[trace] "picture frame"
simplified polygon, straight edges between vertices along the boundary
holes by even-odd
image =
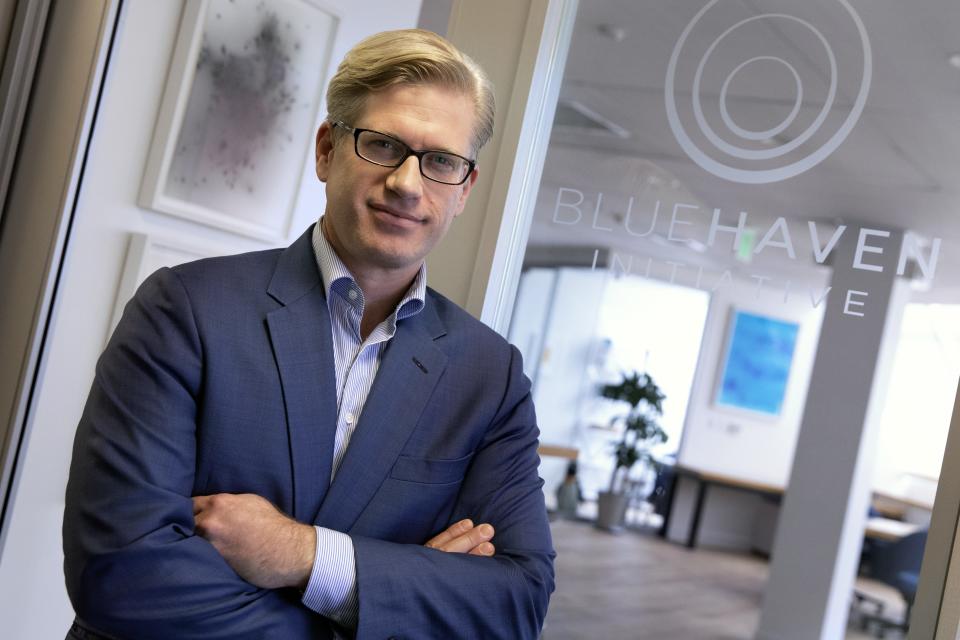
[[[146,278],[162,267],[171,267],[195,260],[220,255],[224,255],[235,252],[225,247],[212,247],[208,244],[204,245],[188,243],[178,240],[139,233],[131,233],[123,268],[115,299],[113,312],[107,336],[107,340],[115,329],[126,305]]]
[[[332,48],[340,17],[314,0],[186,0],[138,201],[143,207],[241,235],[279,244],[288,238],[302,178],[313,158],[313,130],[317,125]]]
[[[729,321],[724,355],[713,402],[718,406],[730,408],[758,416],[776,417],[782,414],[800,327],[798,322],[780,319],[748,311],[733,309]]]

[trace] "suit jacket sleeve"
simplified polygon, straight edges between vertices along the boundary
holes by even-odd
[[[299,594],[259,589],[242,580],[207,541],[194,534],[192,503],[196,456],[197,408],[203,383],[203,350],[186,290],[173,270],[162,269],[147,280],[130,303],[97,366],[95,379],[76,435],[67,490],[63,532],[67,589],[78,616],[95,629],[122,638],[244,638],[251,637],[330,638],[328,621],[299,605]]]
[[[488,522],[495,527],[496,556],[490,558],[443,552],[432,549],[354,536],[359,604],[358,639],[396,637],[537,639],[554,585],[553,559],[554,555],[538,471],[537,441],[538,435],[528,380],[523,376],[520,354],[510,346],[509,380],[502,403],[466,474],[450,524],[468,516],[477,523]]]

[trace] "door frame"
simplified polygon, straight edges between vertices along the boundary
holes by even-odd
[[[30,435],[30,408],[36,387],[43,374],[43,356],[49,327],[55,311],[57,288],[67,254],[69,237],[110,53],[118,25],[119,8],[123,0],[85,0],[81,19],[59,18],[58,9],[65,9],[60,0],[53,1],[45,21],[34,11],[32,20],[19,23],[31,32],[23,34],[24,41],[38,44],[42,33],[42,49],[31,85],[22,87],[19,100],[28,100],[16,152],[16,164],[3,207],[5,212],[0,240],[0,293],[5,309],[0,325],[0,340],[9,351],[0,362],[0,555],[6,542],[7,518],[17,491],[18,462]],[[25,4],[39,5],[31,0]]]

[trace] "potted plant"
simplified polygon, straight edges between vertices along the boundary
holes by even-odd
[[[614,447],[615,465],[608,491],[599,493],[597,526],[609,530],[617,530],[622,526],[628,503],[626,492],[627,481],[631,470],[638,462],[656,467],[657,463],[649,450],[655,445],[666,442],[668,436],[658,424],[658,419],[662,414],[662,402],[665,397],[651,377],[645,373],[624,374],[620,383],[603,385],[599,391],[602,397],[630,405],[627,413],[615,416],[611,421],[611,426],[620,425],[623,430],[622,438]]]

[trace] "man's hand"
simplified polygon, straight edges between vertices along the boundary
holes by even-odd
[[[452,525],[446,530],[428,541],[424,546],[446,552],[465,553],[483,556],[492,556],[495,552],[495,546],[489,542],[493,537],[495,532],[493,527],[486,523],[475,526],[471,520],[465,519]]]
[[[243,579],[258,587],[270,589],[286,587],[305,588],[312,570],[316,546],[316,532],[314,527],[297,522],[285,515],[266,499],[252,494],[224,494],[193,497],[196,533],[208,540]]]

